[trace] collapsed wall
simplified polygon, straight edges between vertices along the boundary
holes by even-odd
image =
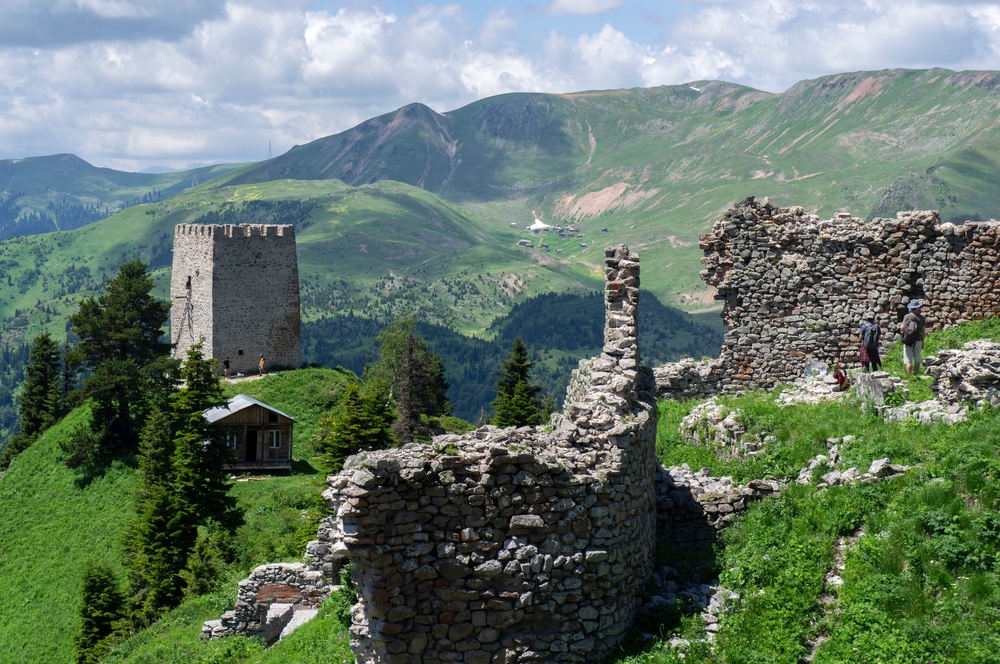
[[[700,241],[705,268],[700,275],[724,303],[722,315],[728,328],[720,358],[709,363],[671,366],[656,371],[660,395],[674,397],[703,396],[711,391],[770,387],[799,377],[807,360],[849,365],[858,362],[858,329],[864,312],[875,311],[885,333],[884,344],[894,339],[910,298],[924,299],[928,331],[948,325],[1000,315],[1000,292],[993,288],[1000,273],[1000,222],[941,223],[936,211],[900,212],[895,219],[878,219],[868,222],[842,214],[825,221],[799,207],[777,208],[749,198],[727,212]]]
[[[331,478],[325,496],[335,515],[326,519],[307,553],[329,575],[344,561],[353,562],[359,600],[353,612],[352,647],[360,663],[421,664],[462,661],[468,664],[510,664],[521,661],[577,662],[599,658],[618,644],[632,623],[652,567],[656,527],[654,496],[656,409],[651,372],[640,369],[636,320],[639,291],[639,259],[623,245],[606,250],[606,341],[602,354],[576,371],[563,414],[553,416],[551,427],[483,428],[465,436],[438,436],[431,445],[411,444],[396,449],[363,453],[349,459],[343,472]]]

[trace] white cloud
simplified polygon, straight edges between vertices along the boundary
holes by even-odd
[[[553,0],[547,9],[548,13],[555,15],[597,15],[620,7],[624,5],[624,0]]]
[[[0,158],[71,151],[100,164],[139,168],[156,163],[179,166],[195,161],[262,159],[269,139],[279,152],[412,102],[423,102],[443,113],[485,96],[514,91],[566,92],[586,89],[660,85],[719,78],[779,92],[798,80],[836,72],[893,67],[1000,68],[1000,10],[996,5],[912,0],[823,3],[791,0],[710,1],[685,6],[659,23],[656,44],[638,40],[626,7],[613,23],[573,18],[571,23],[501,7],[488,11],[477,24],[457,5],[423,5],[409,12],[392,13],[373,5],[351,4],[334,11],[317,10],[305,0],[279,6],[260,0],[234,0],[195,19],[170,7],[191,7],[193,0],[37,0],[45,10],[38,14],[26,0],[9,0],[0,10]],[[53,15],[75,15],[87,25],[88,37],[75,40],[61,34],[35,43],[6,39],[4,20],[16,20],[32,34],[48,34]],[[127,17],[147,9],[173,28],[156,34],[130,31],[145,19]],[[572,3],[577,14],[622,4],[595,0]],[[132,27],[102,38],[109,25]],[[574,33],[565,31],[569,24],[591,26]],[[556,0],[549,9],[570,5],[568,0]],[[102,12],[104,22],[85,23]]]

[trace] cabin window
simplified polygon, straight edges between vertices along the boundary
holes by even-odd
[[[269,434],[269,447],[272,449],[277,449],[281,447],[281,430],[273,430],[268,432]]]
[[[237,446],[237,433],[232,431],[228,431],[223,434],[223,436],[226,446],[230,449],[235,450]]]
[[[278,422],[278,416],[276,413],[268,412],[267,419],[268,423],[273,424],[279,423]]]
[[[244,350],[243,349],[239,349],[238,351],[238,355],[241,356],[245,355],[244,354]]]

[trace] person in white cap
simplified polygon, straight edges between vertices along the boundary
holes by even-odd
[[[907,306],[909,311],[904,317],[900,325],[902,335],[904,362],[907,375],[919,375],[921,355],[925,333],[925,318],[922,312],[923,301],[912,299]]]

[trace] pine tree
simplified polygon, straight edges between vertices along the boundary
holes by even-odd
[[[495,412],[493,423],[497,427],[518,426],[533,426],[541,423],[539,395],[542,387],[530,384],[530,370],[533,365],[528,350],[520,338],[516,338],[507,360],[504,360],[497,382],[497,395],[492,404]]]
[[[204,359],[201,342],[189,348],[181,373],[186,388],[177,391],[174,400],[174,415],[180,429],[174,439],[175,450],[172,462],[174,477],[174,489],[181,504],[179,508],[191,514],[194,531],[186,534],[190,541],[189,552],[193,546],[197,535],[196,527],[214,519],[227,531],[231,532],[242,523],[242,513],[237,509],[235,499],[228,494],[231,484],[226,467],[232,463],[232,453],[223,442],[221,429],[203,418],[203,411],[226,403],[214,360]]]
[[[174,447],[171,428],[172,418],[170,414],[155,409],[148,418],[140,439],[138,483],[136,494],[136,514],[125,535],[124,548],[132,620],[139,628],[148,626],[170,608],[178,604],[182,596],[183,583],[180,575],[186,564],[187,556],[181,531],[186,514],[181,514],[172,488],[173,480],[172,457]]]
[[[331,412],[320,420],[320,430],[316,438],[317,446],[324,462],[331,472],[339,472],[348,456],[366,449],[382,449],[390,446],[393,441],[391,426],[396,416],[386,394],[367,390],[357,383],[350,383],[345,389],[339,404]]]
[[[370,390],[389,394],[395,406],[397,418],[391,429],[399,443],[429,438],[432,433],[425,417],[445,415],[451,411],[451,404],[447,401],[446,392],[449,386],[444,377],[444,367],[440,357],[430,351],[426,342],[415,333],[415,321],[411,318],[400,318],[378,335],[379,351],[379,360],[365,369],[365,381]]]
[[[75,395],[77,400],[89,398],[94,401],[92,424],[94,431],[101,434],[101,449],[91,457],[100,458],[134,451],[137,443],[136,428],[140,428],[146,413],[157,398],[166,394],[172,386],[168,377],[174,366],[168,359],[169,345],[161,340],[161,329],[169,314],[169,304],[150,295],[154,285],[143,262],[136,260],[123,264],[116,275],[106,283],[104,295],[82,299],[78,312],[70,316],[73,330],[80,338],[80,342],[69,354],[75,370],[89,374]]]
[[[229,533],[242,523],[242,515],[228,491],[230,487],[226,467],[231,460],[228,448],[221,442],[220,431],[203,417],[204,410],[226,403],[213,361],[204,358],[202,343],[190,347],[180,374],[186,387],[175,391],[172,414],[154,411],[147,420],[140,443],[136,516],[125,537],[125,547],[133,622],[139,627],[146,626],[180,602],[189,583],[195,582],[198,590],[210,586],[208,567],[200,559],[191,561],[199,542],[199,526],[218,523]]]
[[[3,449],[0,455],[0,468],[7,467],[14,458],[32,444],[38,436],[56,422],[62,409],[62,403],[60,383],[60,357],[58,345],[47,331],[34,339],[30,351],[29,362],[25,370],[25,378],[18,397],[18,423],[20,430]]]
[[[124,598],[118,587],[118,582],[112,570],[107,565],[91,563],[85,570],[82,576],[82,598],[79,609],[81,617],[81,627],[74,639],[75,660],[77,664],[97,664],[110,649],[109,638],[114,634],[116,621],[121,618],[124,602]]]
[[[58,417],[62,406],[60,379],[60,368],[61,360],[58,345],[47,331],[34,339],[30,353],[29,363],[26,369],[26,376],[18,398],[19,410],[19,425],[22,433],[31,436],[41,433],[54,423]]]

